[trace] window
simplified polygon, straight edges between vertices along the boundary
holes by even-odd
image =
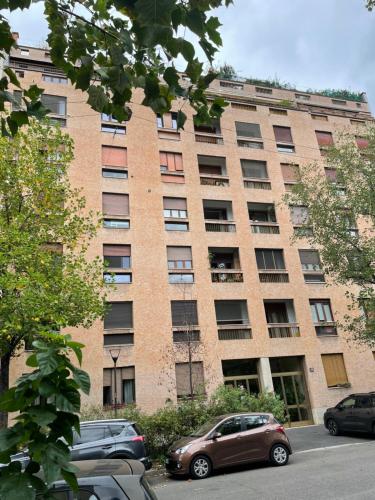
[[[237,145],[240,147],[244,147],[254,149],[264,149],[264,147],[263,142],[255,141],[237,140]]]
[[[342,106],[346,106],[347,104],[348,103],[344,100],[334,99],[332,99],[332,104]]]
[[[272,90],[271,88],[261,87],[255,87],[255,91],[258,93],[267,94],[272,94]]]
[[[287,111],[288,110],[277,108],[269,108],[270,115],[271,114],[280,115],[284,115],[284,116],[288,114]]]
[[[111,219],[105,218],[103,221],[103,226],[104,228],[123,229],[128,229],[130,228],[130,224],[129,220],[119,219]]]
[[[21,48],[20,51],[21,55],[25,56],[29,56],[29,49]]]
[[[188,231],[189,229],[189,224],[186,222],[182,223],[178,222],[165,222],[165,229],[168,231]]]
[[[310,95],[302,94],[295,94],[295,97],[300,100],[302,100],[309,101],[311,97]]]
[[[215,300],[215,307],[216,319],[217,325],[224,325],[249,324],[249,320],[246,300]]]
[[[327,115],[315,114],[311,114],[311,118],[318,121],[328,121],[328,117]]]
[[[340,403],[338,404],[344,409],[349,409],[354,408],[356,402],[354,397],[350,397],[348,398],[347,398]]]
[[[343,354],[322,354],[322,361],[324,369],[328,387],[348,386],[348,380],[345,366],[344,361]]]
[[[194,283],[194,274],[192,273],[170,273],[169,276],[169,283],[172,284],[179,284],[184,283],[189,284]]]
[[[101,151],[101,156],[102,166],[107,167],[115,167],[120,169],[124,169],[127,165],[127,150],[126,148],[107,146],[102,146]]]
[[[274,126],[273,126],[276,143],[277,142],[293,143],[293,141],[290,127]]]
[[[133,328],[133,306],[132,302],[110,302],[106,304],[109,306],[105,313],[104,320],[104,330],[127,328]]]
[[[231,107],[234,109],[239,109],[247,111],[256,111],[257,109],[258,108],[254,105],[247,104],[243,103],[231,102]]]
[[[164,128],[164,123],[163,116],[162,116],[159,114],[158,113],[156,117],[157,121],[157,127],[160,128]]]
[[[319,252],[316,250],[299,250],[299,256],[303,271],[304,270],[318,271],[321,270],[321,265],[319,256]]]
[[[224,81],[220,81],[220,86],[223,87],[232,88],[238,90],[242,90],[244,89],[244,85],[236,82]]]
[[[277,151],[283,153],[295,153],[295,148],[293,145],[277,144]]]
[[[257,265],[258,269],[269,270],[285,270],[285,265],[283,253],[283,250],[267,249],[255,249]]]
[[[15,70],[15,74],[16,74],[18,78],[24,78],[25,74],[24,76],[24,71]]]
[[[330,322],[334,322],[330,304],[330,300],[325,300],[321,299],[317,300],[313,299],[310,301],[310,305],[312,317],[314,323],[318,323],[323,322],[323,323]]]
[[[191,365],[188,363],[176,363],[175,367],[176,379],[176,387],[177,397],[192,396],[196,394],[202,394],[205,392],[204,383],[204,379],[203,362],[192,362]],[[191,394],[190,379],[190,369],[191,367],[192,380],[192,384],[193,394]]]
[[[177,130],[177,119],[178,113],[174,112],[170,112],[172,113],[165,113],[163,116],[159,114],[158,113],[156,117],[157,123],[157,128],[164,128]]]
[[[212,119],[210,125],[195,125],[194,123],[194,131],[197,132],[213,134],[217,135],[221,134],[220,120],[216,119]]]
[[[355,407],[357,408],[361,408],[368,409],[373,407],[373,401],[370,397],[366,396],[357,396],[356,398],[356,402]]]
[[[134,343],[134,334],[132,333],[124,333],[126,334],[116,333],[112,334],[106,333],[103,338],[103,343],[104,347],[114,346],[129,345],[133,345]]]
[[[249,160],[241,159],[241,165],[242,173],[243,177],[253,178],[268,179],[267,164],[265,161]]]
[[[163,197],[163,213],[165,218],[178,218],[187,219],[187,204],[185,198],[181,198]]]
[[[74,431],[74,445],[83,444],[89,443],[94,441],[101,440],[112,436],[108,426],[99,426],[95,425],[87,427],[81,427],[80,431],[80,435]]]
[[[173,327],[176,327],[190,325],[198,325],[197,301],[193,300],[177,300],[171,301],[171,305],[172,323]]]
[[[122,171],[114,169],[107,168],[103,168],[102,171],[102,176],[106,178],[112,178],[123,179],[127,179],[128,177],[128,172],[124,170],[125,171]]]
[[[248,415],[243,417],[244,424],[245,430],[251,430],[262,426],[268,423],[269,420],[267,416],[263,415]]]
[[[333,145],[333,137],[331,132],[319,131],[315,131],[316,136],[319,147],[328,147]]]
[[[286,183],[290,182],[295,183],[293,182],[298,182],[300,178],[300,170],[298,165],[297,164],[285,163],[281,163],[281,170],[283,178]]]
[[[218,427],[216,428],[216,432],[219,432],[223,436],[241,432],[241,418],[242,417],[238,416],[236,417],[232,417],[227,420]]]
[[[108,268],[129,269],[131,266],[131,245],[125,245],[115,244],[117,245],[103,244],[103,256]]]
[[[248,203],[248,207],[249,217],[250,221],[255,222],[271,222],[275,223],[276,221],[275,207],[274,204],[260,203],[256,203],[250,202],[252,203]]]
[[[168,269],[175,269],[179,270],[188,269],[192,269],[192,254],[191,247],[175,246],[168,246],[167,251]]]
[[[236,132],[237,136],[244,137],[256,138],[260,138],[262,137],[259,124],[251,123],[239,122],[235,121]]]
[[[107,284],[128,284],[132,282],[132,277],[131,273],[119,273],[115,272],[117,273],[104,273],[104,282]]]
[[[66,97],[61,97],[53,95],[42,94],[41,97],[41,101],[44,106],[48,109],[49,109],[50,113],[54,115],[65,116],[66,114]]]
[[[101,124],[101,131],[107,133],[111,133],[115,135],[115,134],[124,135],[126,134],[126,127],[124,126],[119,125]]]
[[[42,76],[42,80],[46,82],[52,83],[63,84],[67,84],[68,82],[67,78],[65,77],[60,76],[56,75],[51,75],[43,74]]]
[[[125,194],[109,193],[102,193],[102,210],[104,214],[117,215],[129,215],[129,195]]]
[[[160,154],[160,168],[162,172],[174,172],[179,173],[177,172],[183,173],[182,153],[163,152],[163,150]]]
[[[297,226],[300,225],[306,224],[308,221],[308,208],[303,206],[290,206],[290,212],[292,224]]]
[[[117,396],[117,404],[132,404],[136,402],[135,383],[135,370],[134,366],[121,367],[121,366],[116,369]],[[115,404],[114,395],[115,383],[114,368],[105,368],[103,371],[103,405],[110,405]],[[130,425],[126,434],[130,436],[135,434]],[[111,425],[112,434],[115,435],[113,431]]]
[[[177,124],[177,118],[178,114],[176,112],[172,112],[171,115],[171,127],[172,129],[176,129],[176,131],[178,127]]]

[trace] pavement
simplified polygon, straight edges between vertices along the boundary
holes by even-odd
[[[375,438],[371,436],[356,434],[333,437],[320,425],[289,429],[287,431],[293,450],[289,464],[284,467],[273,467],[266,464],[254,464],[217,471],[210,477],[204,480],[192,480],[188,478],[171,478],[163,470],[151,471],[146,475],[160,500],[245,500],[249,499],[260,500],[339,500],[375,500]]]

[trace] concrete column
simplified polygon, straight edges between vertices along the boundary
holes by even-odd
[[[274,390],[271,370],[270,365],[269,358],[260,358],[259,360],[258,369],[260,381],[261,389],[264,392],[274,392]]]

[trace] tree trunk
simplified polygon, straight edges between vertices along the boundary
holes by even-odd
[[[188,348],[188,352],[189,372],[189,377],[190,393],[191,399],[194,399],[193,377],[193,373],[192,372],[193,368],[192,361],[192,356],[190,340],[189,341]]]
[[[9,378],[10,358],[10,354],[6,354],[0,358],[0,395],[1,397],[9,387]],[[0,412],[0,429],[8,426],[8,412]]]

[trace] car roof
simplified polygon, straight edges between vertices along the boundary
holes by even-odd
[[[78,478],[87,477],[110,476],[117,475],[115,476],[126,475],[140,475],[144,473],[144,467],[142,463],[136,460],[112,459],[104,459],[100,460],[95,460],[75,461],[74,464],[79,469],[75,476]]]
[[[129,420],[125,419],[101,419],[103,420],[98,420],[84,421],[80,422],[80,425],[86,425],[105,424],[132,424],[133,422]]]
[[[375,392],[373,391],[374,392],[362,393],[354,393],[349,395],[348,397],[352,397],[361,396],[359,397],[366,396],[370,396],[374,397],[375,396]]]
[[[238,412],[236,413],[232,413],[221,415],[216,418],[220,419],[224,419],[230,417],[247,415],[252,416],[256,416],[260,415],[267,416],[273,416],[273,414],[272,413],[262,412]]]

